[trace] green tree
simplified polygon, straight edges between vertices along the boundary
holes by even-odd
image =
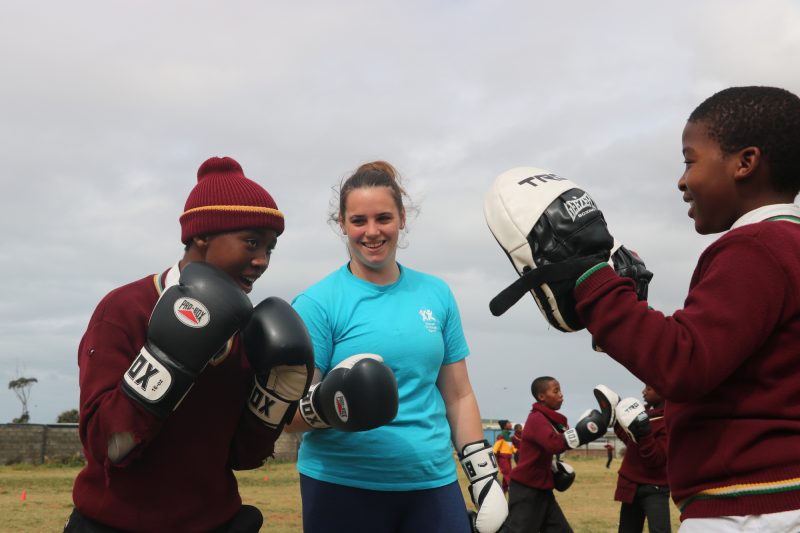
[[[72,409],[63,412],[58,415],[57,422],[60,423],[75,423],[79,422],[79,411],[76,409]]]
[[[22,404],[22,413],[20,417],[16,418],[11,422],[15,423],[26,423],[29,421],[30,417],[28,410],[28,403],[32,386],[39,381],[36,378],[20,377],[9,382],[8,388],[14,392]]]

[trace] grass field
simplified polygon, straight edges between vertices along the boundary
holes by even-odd
[[[0,532],[62,532],[64,523],[72,508],[71,491],[73,481],[80,468],[76,466],[41,465],[0,466]],[[567,460],[576,468],[577,478],[575,483],[566,493],[557,493],[557,498],[574,530],[579,533],[603,533],[616,531],[619,506],[613,499],[618,461],[609,470],[605,468],[605,457],[587,458],[575,456]],[[299,482],[294,463],[276,463],[272,462],[257,470],[237,473],[243,502],[259,507],[265,517],[265,526],[262,531],[277,533],[296,533],[302,531],[300,509]],[[678,512],[672,507],[672,530],[678,531]],[[461,476],[462,489],[467,487]]]

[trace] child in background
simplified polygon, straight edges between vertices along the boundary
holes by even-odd
[[[509,483],[512,467],[513,447],[511,443],[511,422],[507,420],[501,420],[498,422],[502,431],[497,437],[496,441],[493,447],[493,451],[497,460],[499,470],[502,475],[502,489],[505,494],[508,490]]]
[[[607,452],[607,457],[606,468],[608,469],[613,459],[614,448],[613,444],[609,441],[607,441],[604,446]]]
[[[618,481],[614,499],[621,502],[619,525],[619,533],[642,533],[646,517],[650,533],[666,533],[671,531],[669,501],[670,490],[667,483],[666,462],[667,434],[663,416],[664,410],[664,401],[651,386],[646,385],[642,392],[646,410],[642,409],[625,430],[622,424],[625,420],[625,413],[619,413],[622,417],[615,426],[615,433],[627,446],[618,475]],[[619,410],[633,403],[621,400]]]
[[[573,429],[568,428],[566,417],[557,412],[563,404],[563,395],[558,380],[549,376],[541,376],[532,381],[531,392],[536,401],[533,405],[523,430],[519,455],[520,461],[512,471],[509,489],[509,515],[501,531],[505,533],[523,533],[543,531],[552,532],[573,532],[554,496],[553,460],[556,455],[596,439],[605,433],[605,426],[601,430],[600,413],[595,410],[581,418]],[[605,387],[599,385],[595,392],[596,397],[600,388],[604,388],[600,392],[608,397],[612,394]]]
[[[513,455],[513,459],[515,464],[519,462],[519,448],[521,444],[522,433],[523,427],[521,424],[514,424],[514,433],[512,436]]]

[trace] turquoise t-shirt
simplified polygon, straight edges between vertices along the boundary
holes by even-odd
[[[350,433],[329,429],[311,431],[304,434],[297,464],[300,473],[322,481],[371,490],[414,490],[440,487],[457,480],[449,425],[446,418],[444,402],[436,383],[441,366],[463,360],[469,352],[463,332],[458,308],[449,287],[439,278],[400,266],[400,278],[391,285],[379,286],[355,277],[345,265],[296,297],[292,304],[308,326],[315,350],[315,363],[323,375],[349,356],[361,353],[379,354],[393,371],[398,384],[399,404],[397,416],[390,424],[370,431]]]

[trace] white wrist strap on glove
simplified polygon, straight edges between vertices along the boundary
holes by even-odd
[[[474,504],[478,509],[474,525],[475,529],[480,533],[494,533],[502,526],[508,514],[508,506],[501,487],[497,480],[498,469],[496,459],[489,444],[485,440],[467,444],[463,449],[461,455],[461,464],[470,482],[470,494]]]
[[[563,433],[565,439],[567,444],[570,449],[574,449],[581,445],[579,437],[575,428],[570,428]]]
[[[576,427],[573,427],[566,430],[563,435],[569,448],[574,449],[580,446],[582,443]],[[592,410],[588,409],[581,414],[578,418],[579,422],[590,415],[591,411]],[[593,427],[595,433],[599,432],[599,428],[595,424]],[[590,424],[594,424],[591,421]]]
[[[278,427],[283,420],[290,403],[275,395],[273,390],[262,387],[258,380],[255,380],[255,384],[248,400],[248,406],[251,412],[257,417],[266,425],[273,428]]]
[[[311,428],[318,429],[327,429],[332,427],[324,421],[319,413],[315,409],[312,401],[314,390],[318,387],[320,383],[316,383],[311,385],[307,394],[300,400],[299,407],[300,414],[303,419]]]
[[[249,397],[248,404],[250,411],[269,427],[275,428],[284,422],[286,413],[293,403],[298,401],[303,392],[307,377],[307,370],[305,366],[293,365],[286,365],[273,368],[267,376],[262,386],[259,379],[255,379],[255,384]]]

